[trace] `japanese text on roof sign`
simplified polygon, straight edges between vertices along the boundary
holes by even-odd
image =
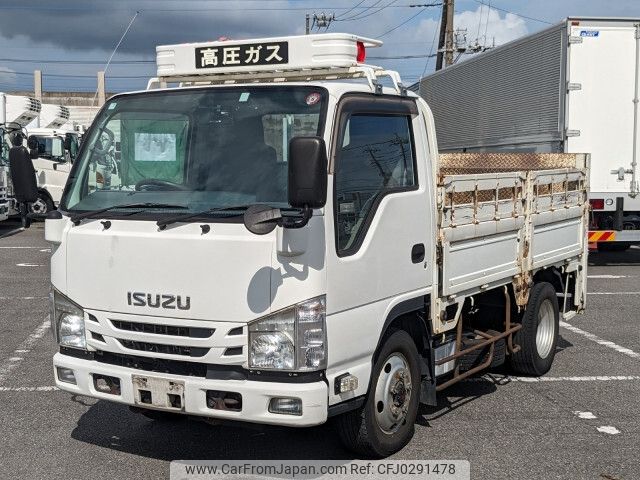
[[[255,65],[271,65],[284,64],[288,63],[288,42],[274,42],[272,43],[220,46],[200,47],[195,49],[195,56],[196,68],[245,67]]]

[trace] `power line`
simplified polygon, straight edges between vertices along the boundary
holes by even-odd
[[[4,58],[0,58],[0,62],[21,63],[57,64],[99,65],[104,64],[104,60],[98,60],[94,61],[90,60],[58,60],[36,59],[30,59]],[[155,64],[155,60],[123,60],[121,61],[112,61],[111,64],[125,65],[140,64]]]
[[[360,12],[350,17],[340,19],[340,21],[353,21],[362,19],[378,13],[386,8],[390,6],[398,0],[392,0],[386,5],[382,6],[373,12],[367,13],[368,12],[382,2],[382,0],[378,0],[371,5],[366,7]]]
[[[416,55],[393,56],[368,56],[367,59],[382,60],[402,60],[406,59],[425,58],[435,55],[423,54],[418,54]]]
[[[136,9],[132,7],[127,8],[110,6],[108,10],[109,12],[117,11],[149,13],[163,12],[184,13],[210,11],[238,11],[237,7],[196,7],[190,8],[186,7],[174,8],[155,8],[151,9],[140,8]],[[89,7],[81,8],[77,6],[73,7],[46,6],[40,5],[36,6],[18,5],[0,5],[0,10],[52,11],[94,12],[98,11],[103,12],[106,10],[98,10]],[[242,11],[308,11],[311,7],[295,7],[291,6],[287,7],[246,7],[242,6]],[[344,10],[348,11],[352,7],[336,6],[323,6],[323,10]],[[416,4],[404,4],[402,5],[389,5],[382,8],[415,8]],[[359,15],[374,7],[381,2],[377,2],[373,6],[362,7],[364,10],[355,15]]]
[[[429,53],[422,72],[418,80],[418,82],[420,82],[426,71],[433,53],[434,46],[436,42],[436,38],[438,34],[439,30],[439,28],[435,28],[434,30],[434,34]],[[419,94],[421,93],[421,83],[419,83]],[[444,3],[441,7],[441,10],[445,9],[444,8]]]
[[[54,74],[42,73],[43,77],[66,78],[90,78],[95,79],[96,75],[69,74]],[[141,79],[145,78],[148,79],[150,75],[126,76],[122,76],[114,75],[116,76],[104,75],[108,78],[115,79]],[[25,72],[5,70],[0,70],[0,74],[16,75],[21,76],[33,76],[33,72]]]
[[[443,4],[441,3],[435,3],[426,6],[420,10],[418,12],[396,26],[377,36],[377,38],[380,38],[394,31],[409,22],[415,18],[420,15],[430,7],[435,6],[439,6]]]
[[[352,11],[366,1],[367,0],[362,0],[360,1],[348,10],[344,12],[340,15],[337,17],[343,16]]]

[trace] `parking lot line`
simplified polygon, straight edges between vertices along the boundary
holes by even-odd
[[[47,315],[42,323],[38,326],[36,330],[27,337],[14,351],[11,356],[0,364],[0,387],[2,385],[12,371],[24,360],[24,356],[30,352],[40,338],[42,338],[50,327],[49,316]]]
[[[22,297],[18,296],[2,296],[4,297],[0,297],[0,300],[29,300],[42,299],[46,299],[49,297],[45,296],[26,296]]]
[[[508,376],[497,376],[493,374],[486,374],[485,376],[477,377],[473,377],[462,381],[465,382],[474,382],[491,380],[498,382],[517,382],[526,383],[549,382],[587,382],[610,381],[640,381],[640,375],[630,375],[600,376],[550,376],[532,377]]]
[[[580,335],[586,338],[599,344],[613,349],[620,353],[624,354],[633,358],[640,358],[640,354],[628,348],[619,345],[607,340],[601,338],[594,334],[585,331],[581,329],[567,323],[561,320],[560,326],[572,332]]]
[[[589,292],[586,294],[591,295],[640,295],[640,292],[628,292],[624,291],[626,292]]]

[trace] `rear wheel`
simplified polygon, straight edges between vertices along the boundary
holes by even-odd
[[[407,332],[398,330],[388,336],[374,364],[369,391],[364,405],[360,408],[337,417],[336,422],[338,432],[344,445],[355,452],[368,457],[385,457],[394,453],[403,448],[413,436],[415,419],[417,415],[420,395],[420,372],[417,349],[413,340]]]
[[[522,318],[522,328],[514,334],[514,344],[521,346],[520,350],[511,356],[510,361],[511,368],[518,373],[540,376],[546,373],[552,365],[558,340],[559,320],[558,302],[555,289],[550,283],[542,282],[534,285],[530,292],[528,304]]]

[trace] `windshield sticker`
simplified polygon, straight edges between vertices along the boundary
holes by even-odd
[[[195,65],[197,69],[208,68],[234,67],[243,66],[288,64],[288,42],[266,42],[262,44],[249,44],[226,46],[219,46],[201,47],[195,48]]]
[[[600,32],[597,30],[583,30],[580,32],[580,36],[583,37],[598,37]]]
[[[239,102],[244,102],[248,101],[250,94],[249,92],[242,92],[239,99]]]
[[[135,161],[146,162],[176,162],[176,135],[168,133],[145,133],[135,132]]]
[[[117,102],[114,102],[112,103],[108,106],[109,111],[110,110],[111,110],[115,108],[117,104]]]
[[[308,106],[311,106],[317,104],[321,99],[321,94],[317,92],[315,92],[310,94],[306,97],[305,101]]]

